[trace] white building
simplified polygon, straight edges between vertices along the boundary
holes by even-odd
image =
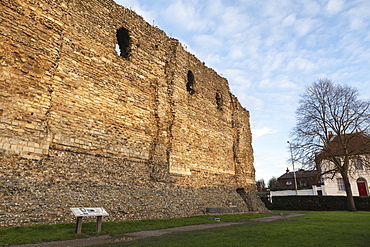
[[[354,196],[370,196],[369,192],[370,172],[369,168],[365,168],[363,164],[361,158],[350,161],[353,165],[352,169],[350,172],[350,179],[351,189]],[[322,189],[322,195],[341,196],[346,196],[346,193],[343,179],[340,174],[336,173],[335,175],[331,174],[326,174],[321,176],[323,184]],[[357,163],[362,164],[357,167]]]
[[[336,136],[332,136],[329,144],[325,147],[327,151],[322,151],[318,156],[318,166],[322,173],[325,173],[321,176],[322,184],[322,195],[339,196],[346,196],[346,193],[342,176],[338,172],[334,172],[335,168],[334,163],[330,160],[337,159],[343,161],[343,145],[340,143],[347,142],[346,149],[350,157],[349,178],[353,195],[354,196],[369,196],[370,170],[370,137],[363,133],[354,133],[356,134],[346,135],[341,139]]]

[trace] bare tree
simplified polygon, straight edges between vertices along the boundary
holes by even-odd
[[[321,79],[308,86],[299,103],[300,104],[296,112],[297,123],[292,133],[293,137],[293,145],[294,158],[296,162],[300,162],[304,166],[313,168],[319,163],[324,164],[320,161],[326,160],[328,165],[322,172],[333,174],[339,173],[343,179],[347,195],[348,211],[356,211],[349,178],[352,159],[365,151],[360,148],[353,148],[354,140],[362,134],[366,134],[369,130],[370,116],[370,100],[358,100],[358,90],[350,87],[337,84],[328,79]],[[337,139],[333,145],[333,137]],[[368,148],[369,143],[365,144]]]

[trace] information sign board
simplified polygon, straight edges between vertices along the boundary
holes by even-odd
[[[104,208],[70,208],[70,209],[74,215],[78,217],[89,216],[107,216],[109,215],[105,210]]]

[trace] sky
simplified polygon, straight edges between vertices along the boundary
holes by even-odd
[[[306,86],[319,79],[326,78],[343,85],[348,85],[359,90],[360,98],[369,99],[370,92],[370,1],[365,0],[206,0],[114,0],[119,4],[133,10],[144,18],[147,22],[160,28],[169,36],[177,39],[195,56],[228,80],[232,94],[237,96],[241,104],[250,112],[254,154],[254,166],[256,170],[256,180],[264,179],[266,183],[273,177],[278,177],[284,174],[287,167],[292,171],[292,166],[289,162],[290,153],[288,141],[291,137],[291,132],[296,123],[296,109]],[[296,163],[296,170],[300,168]]]

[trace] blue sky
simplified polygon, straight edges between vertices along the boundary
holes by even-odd
[[[337,83],[349,85],[358,89],[362,98],[369,98],[370,94],[369,84],[370,80],[370,0],[309,0],[305,1],[293,0],[122,0],[116,0],[117,3],[133,10],[142,16],[148,22],[157,26],[166,32],[168,36],[175,38],[187,47],[187,50],[228,79],[232,93],[237,96],[242,105],[251,112],[251,122],[256,173],[256,180],[263,179],[267,182],[273,176],[280,177],[288,167],[292,169],[288,161],[290,154],[287,142],[290,138],[290,133],[295,124],[295,111],[298,106],[298,101],[307,85],[320,78],[328,78]]]

